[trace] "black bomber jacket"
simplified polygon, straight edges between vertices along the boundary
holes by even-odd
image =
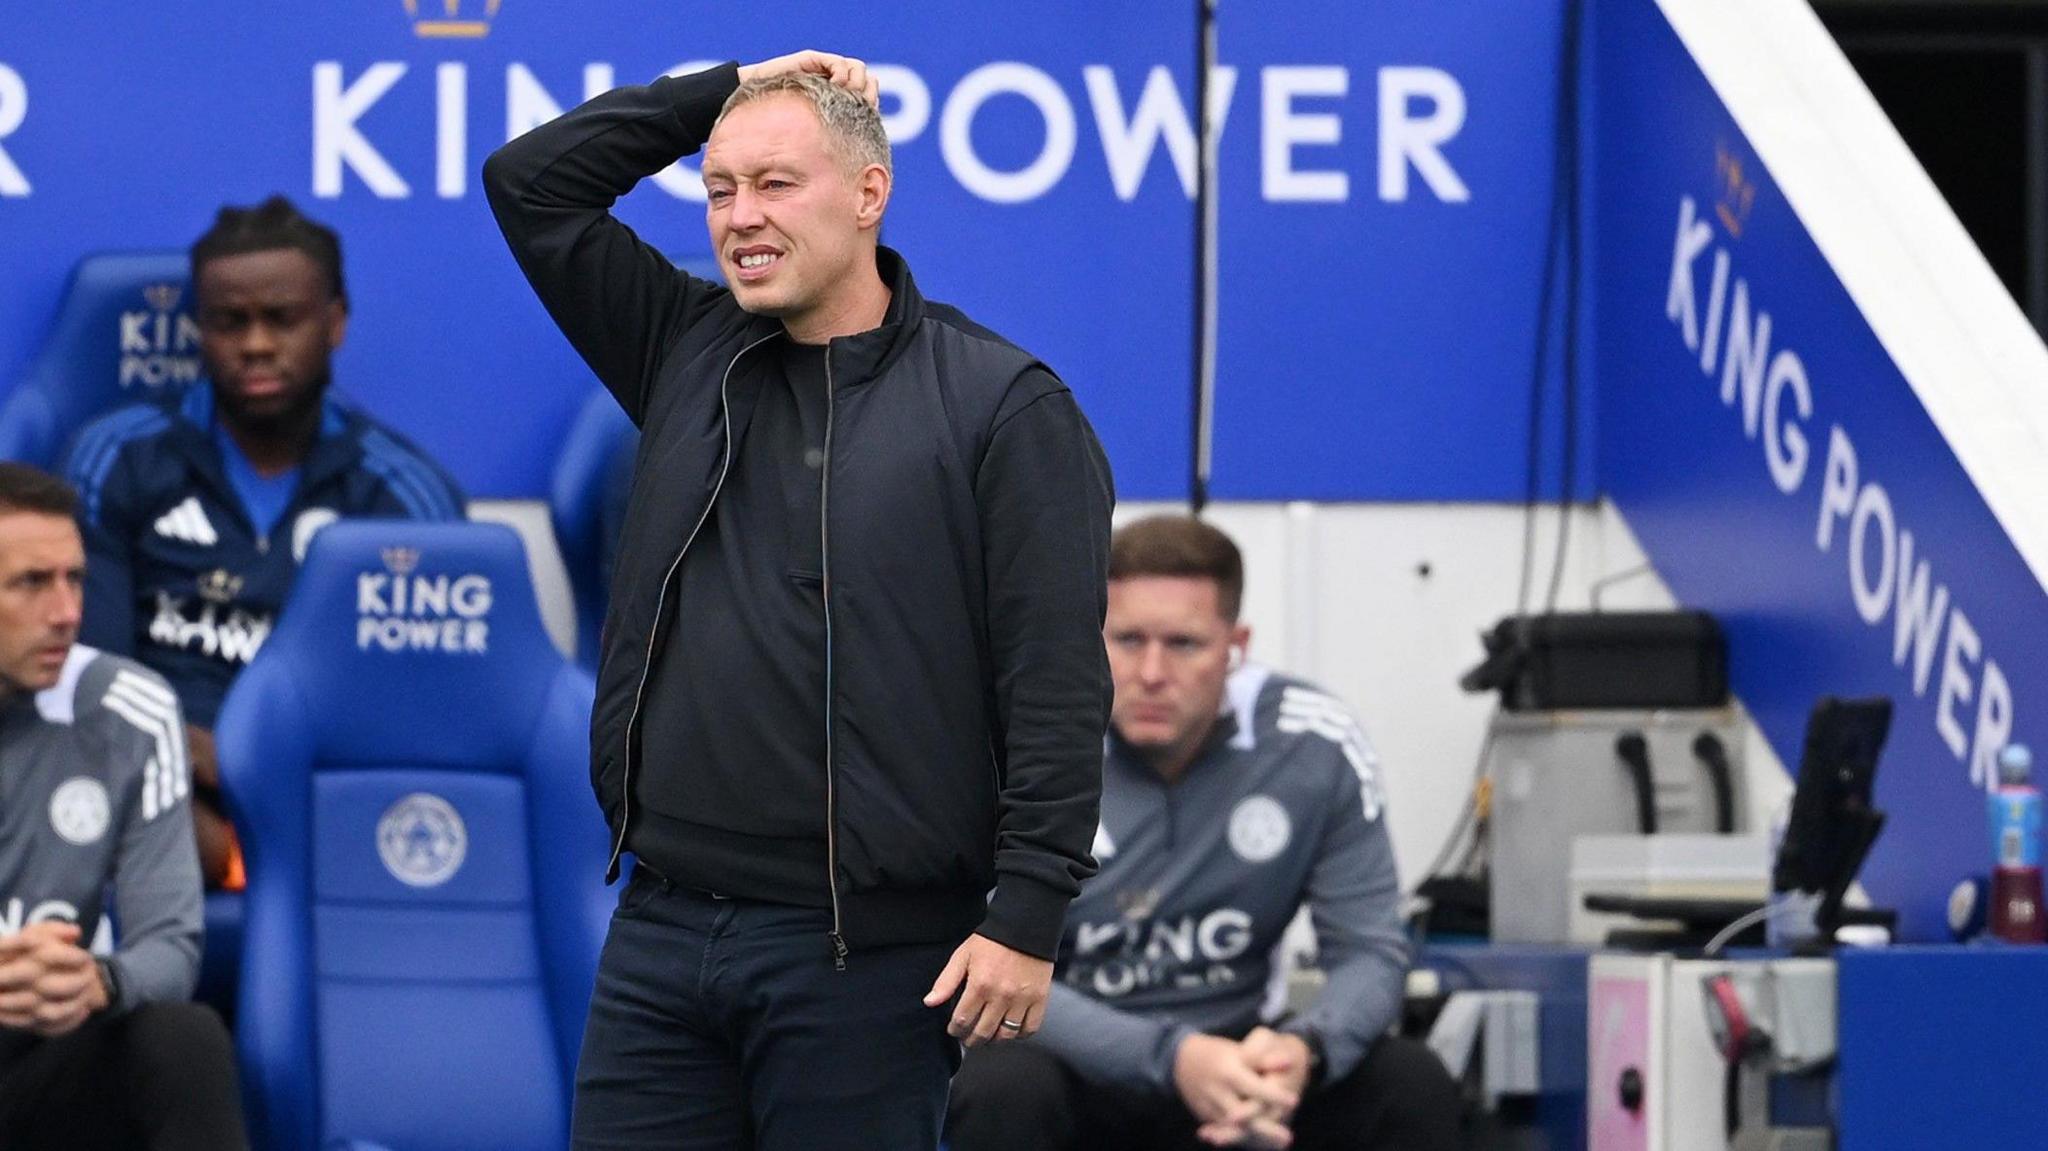
[[[829,342],[832,406],[823,472],[828,812],[835,947],[960,938],[971,931],[1044,959],[1056,955],[1066,908],[1095,866],[1090,856],[1111,690],[1102,635],[1112,483],[1101,447],[1067,388],[1040,362],[947,306],[923,300],[900,255],[882,247],[878,265],[894,296],[882,327]],[[483,168],[490,203],[521,268],[559,327],[643,432],[606,617],[592,726],[592,781],[614,837],[611,880],[632,818],[640,697],[672,615],[679,562],[715,500],[770,358],[757,350],[785,337],[779,320],[747,314],[723,287],[686,275],[609,213],[612,203],[641,180],[702,146],[738,74],[729,66],[606,93],[499,149]],[[1010,420],[1033,405],[1053,405],[1057,419]]]

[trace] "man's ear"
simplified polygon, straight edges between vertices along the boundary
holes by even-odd
[[[328,344],[330,350],[337,349],[341,346],[345,339],[349,313],[346,302],[340,299],[333,299],[328,302]]]
[[[1229,637],[1230,650],[1229,663],[1233,670],[1243,665],[1248,657],[1248,651],[1251,638],[1251,628],[1248,624],[1239,623],[1234,626]]]
[[[890,173],[879,164],[869,164],[856,176],[857,206],[857,224],[863,230],[878,230],[892,190],[893,182]]]

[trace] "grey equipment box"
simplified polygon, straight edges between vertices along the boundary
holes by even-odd
[[[1574,837],[1592,834],[1652,834],[1665,831],[1739,833],[1745,831],[1746,784],[1743,767],[1745,720],[1734,707],[1696,710],[1496,712],[1489,735],[1484,775],[1491,781],[1489,852],[1491,938],[1497,942],[1565,943],[1571,926],[1570,865]]]

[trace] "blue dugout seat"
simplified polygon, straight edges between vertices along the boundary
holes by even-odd
[[[237,1042],[256,1145],[278,1151],[379,1144],[405,1151],[557,1149],[566,1146],[572,1074],[611,902],[601,883],[609,842],[587,782],[590,677],[565,662],[544,634],[519,537],[500,525],[355,521],[333,525],[317,535],[275,632],[232,689],[216,729],[222,772],[249,864]]]
[[[213,1007],[232,1028],[236,1015],[242,938],[243,894],[237,891],[207,891],[204,901],[204,937],[198,980],[194,995],[195,1000]]]
[[[113,407],[196,382],[201,376],[198,329],[190,310],[187,255],[182,252],[99,253],[84,257],[73,271],[52,327],[29,368],[0,405],[0,458],[53,468],[79,426]]]
[[[610,393],[599,387],[589,395],[564,441],[550,484],[549,513],[573,594],[576,619],[576,663],[593,671],[597,664],[601,629],[609,588],[608,560],[623,513],[625,490],[640,434]]]
[[[609,592],[609,565],[623,518],[633,459],[638,447],[639,432],[605,388],[597,387],[587,397],[562,445],[551,480],[549,504],[552,525],[568,573],[576,608],[576,663],[587,669],[596,669],[602,625]],[[723,284],[723,277],[715,258],[707,254],[669,253],[670,261],[699,279]]]

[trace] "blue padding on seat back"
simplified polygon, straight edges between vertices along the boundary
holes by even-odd
[[[551,522],[569,575],[577,613],[577,662],[588,669],[596,667],[602,623],[609,590],[604,580],[603,561],[605,549],[613,544],[605,534],[618,526],[608,522],[604,511],[619,467],[638,445],[638,432],[616,400],[601,387],[590,394],[565,439],[552,476],[550,499]]]
[[[458,983],[466,981],[535,982],[542,977],[529,908],[449,909],[427,916],[386,907],[323,904],[315,909],[314,929],[318,943],[319,978],[326,981],[383,979]]]
[[[592,688],[588,676],[564,663],[543,632],[519,538],[504,526],[353,521],[332,525],[317,536],[275,631],[229,693],[217,730],[222,772],[249,862],[239,1048],[259,1144],[281,1151],[367,1138],[406,1150],[560,1147],[566,1140],[571,1074],[610,905],[601,881],[610,842],[588,784],[587,727]]]
[[[326,1139],[366,1138],[408,1151],[558,1151],[567,1145],[569,1088],[549,1044],[551,1024],[543,1005],[526,987],[483,984],[459,987],[431,984],[328,981],[321,986],[317,1011],[323,1084],[323,1123]]]
[[[274,646],[305,651],[293,672],[304,697],[326,701],[313,715],[323,762],[456,764],[508,774],[521,770],[541,705],[561,667],[541,622],[522,546],[516,533],[502,525],[355,521],[332,524],[317,535],[264,656]]]
[[[314,782],[314,895],[320,902],[374,902],[432,908],[483,904],[525,906],[531,902],[526,844],[525,787],[519,779],[395,767],[383,770],[336,768],[322,771]]]
[[[200,967],[194,999],[214,1008],[231,1027],[236,1013],[244,903],[242,892],[210,891],[204,895],[204,926]]]
[[[565,437],[551,477],[549,502],[552,525],[568,573],[577,614],[576,663],[593,672],[599,660],[601,631],[609,595],[606,551],[616,547],[614,536],[623,525],[624,499],[640,437],[638,430],[606,388],[592,389]],[[667,255],[673,264],[701,280],[723,284],[723,273],[714,255],[672,252]]]
[[[61,454],[77,430],[92,418],[115,407],[195,382],[200,374],[198,331],[191,313],[187,255],[181,251],[92,254],[83,258],[73,271],[52,326],[30,366],[0,405],[0,457],[49,469],[61,464]]]

